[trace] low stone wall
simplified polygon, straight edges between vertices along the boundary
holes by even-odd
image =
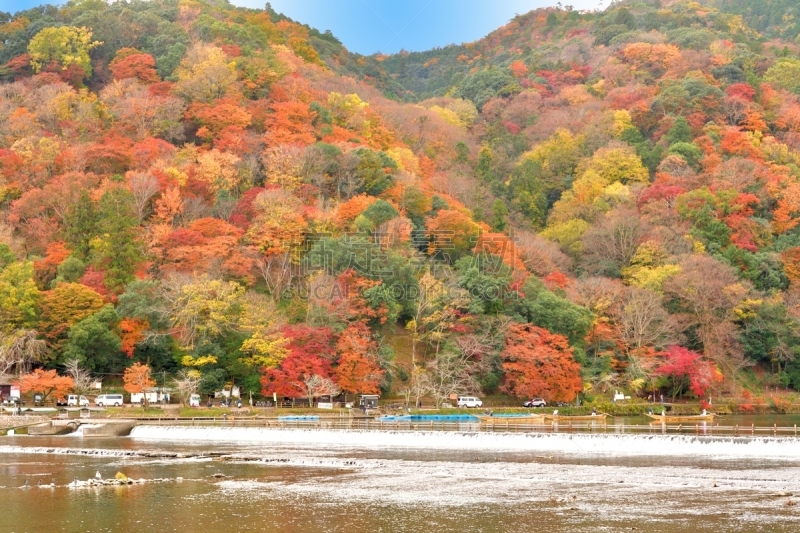
[[[83,425],[82,432],[84,436],[126,436],[130,434],[135,424],[132,422],[104,421],[102,422],[95,421],[91,422],[85,422],[86,425]]]
[[[71,433],[78,427],[79,423],[78,421],[70,420],[54,420],[44,423],[31,426],[28,427],[28,435],[61,435]]]
[[[0,415],[0,428],[12,428],[21,426],[46,422],[50,420],[49,417],[29,415],[24,415],[20,416],[3,414],[5,415]]]
[[[39,424],[50,420],[46,417],[23,415],[24,416],[10,415],[0,415],[0,436],[7,435],[10,430],[14,430],[15,433],[23,433],[27,432],[27,428],[35,424]]]

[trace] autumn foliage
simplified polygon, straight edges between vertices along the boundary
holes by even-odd
[[[365,323],[361,321],[350,324],[341,335],[336,344],[336,349],[338,353],[338,360],[335,374],[337,382],[344,391],[352,393],[374,394],[379,392],[379,386],[384,372],[379,366],[375,354],[376,346],[371,337],[371,332]]]
[[[68,376],[59,376],[55,370],[50,370],[36,369],[32,373],[21,376],[18,383],[20,388],[20,392],[24,394],[30,392],[42,394],[44,401],[52,394],[57,398],[64,398],[67,394],[71,392],[74,386],[74,382],[72,378]]]
[[[59,368],[75,356],[94,372],[117,375],[144,361],[157,373],[194,372],[205,395],[234,383],[248,392],[305,398],[333,384],[347,394],[373,392],[434,397],[437,403],[456,393],[500,392],[563,401],[606,394],[611,383],[635,395],[646,384],[678,395],[737,390],[745,367],[765,385],[800,388],[800,238],[800,61],[797,57],[799,25],[770,11],[765,2],[616,2],[596,13],[553,7],[522,14],[481,40],[440,50],[369,56],[353,55],[338,41],[266,8],[245,11],[223,2],[182,2],[174,10],[148,1],[129,11],[121,2],[76,2],[8,15],[0,27],[0,368]]]
[[[156,83],[162,81],[155,70],[155,60],[152,55],[140,53],[123,54],[123,49],[118,52],[116,58],[108,65],[115,79],[120,80],[127,78],[135,78],[145,83]]]
[[[574,400],[576,394],[582,390],[582,383],[579,372],[580,367],[574,358],[566,338],[530,324],[514,324],[509,327],[505,339],[505,346],[501,356],[505,376],[502,388],[504,392],[522,398],[544,397],[554,401],[568,402]]]
[[[709,389],[721,383],[722,376],[718,369],[709,361],[704,361],[701,355],[684,347],[672,346],[664,354],[664,362],[655,370],[658,375],[667,376],[673,380],[674,396],[680,393],[682,389],[686,388],[699,398],[703,398]]]
[[[132,394],[143,393],[155,386],[156,382],[151,378],[151,369],[148,365],[136,362],[126,369],[123,376],[124,388],[125,391]],[[148,402],[146,393],[144,396],[145,404]]]

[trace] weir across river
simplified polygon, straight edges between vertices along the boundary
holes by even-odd
[[[640,435],[663,436],[676,435],[708,437],[761,438],[799,438],[798,424],[782,425],[775,422],[771,425],[741,424],[727,421],[723,418],[713,422],[680,423],[664,424],[656,422],[648,423],[627,423],[622,419],[610,419],[593,421],[542,421],[531,423],[498,419],[489,424],[476,420],[449,420],[445,417],[441,419],[421,420],[351,418],[347,417],[299,417],[294,419],[261,417],[242,418],[228,417],[195,417],[191,418],[161,417],[160,418],[94,419],[87,421],[70,420],[68,425],[53,426],[59,421],[22,424],[19,420],[10,426],[19,428],[18,432],[42,435],[73,433],[85,436],[127,436],[135,426],[153,426],[238,428],[351,430],[367,432],[454,432],[468,434],[549,434]]]
[[[700,435],[625,433],[553,432],[492,431],[418,428],[362,428],[352,427],[341,429],[313,425],[273,427],[218,425],[201,425],[189,426],[148,424],[135,427],[130,437],[138,441],[165,441],[195,445],[214,442],[256,445],[296,442],[306,445],[345,446],[379,449],[391,447],[447,450],[516,451],[539,451],[559,453],[672,456],[693,456],[779,458],[800,458],[800,447],[795,437],[756,436],[750,435],[745,437]]]
[[[665,424],[657,423],[634,424],[610,421],[567,421],[535,423],[530,424],[498,420],[490,424],[468,421],[426,420],[422,421],[388,420],[339,417],[291,420],[272,418],[214,418],[197,417],[193,418],[153,418],[131,419],[137,426],[154,424],[159,425],[231,427],[347,429],[375,431],[385,430],[402,431],[451,431],[471,433],[540,433],[557,434],[561,433],[681,435],[748,437],[800,437],[797,424],[783,426],[776,423],[770,426],[728,424],[723,419],[718,422],[682,423]]]

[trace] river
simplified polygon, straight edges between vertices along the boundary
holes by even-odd
[[[639,435],[544,435],[425,432],[146,426],[136,428],[130,437],[108,439],[73,436],[47,437],[0,437],[0,531],[13,533],[66,532],[328,532],[587,532],[591,531],[688,532],[800,532],[800,441],[793,438],[745,438]],[[84,483],[98,472],[107,479],[119,472],[152,481],[138,485],[89,487]],[[201,456],[210,452],[230,454],[227,458]]]

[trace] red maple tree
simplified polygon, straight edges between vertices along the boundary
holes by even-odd
[[[664,352],[665,362],[655,370],[656,374],[673,379],[673,399],[687,389],[698,397],[704,397],[709,387],[722,381],[722,376],[718,369],[709,361],[703,360],[702,355],[687,348],[679,346],[671,346]]]

